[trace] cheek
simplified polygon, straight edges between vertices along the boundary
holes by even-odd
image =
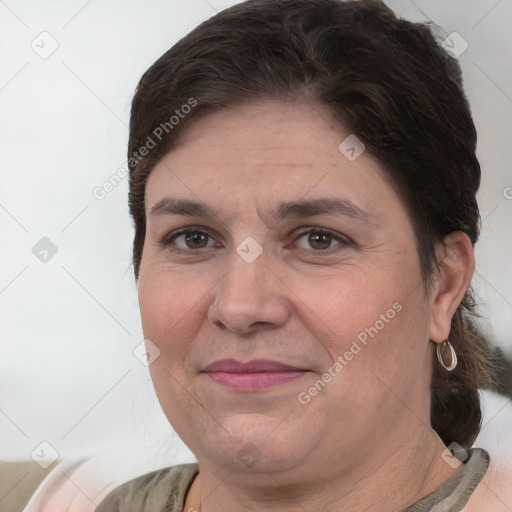
[[[384,286],[376,282],[374,278],[363,276],[360,272],[356,277],[344,273],[312,279],[311,282],[303,281],[296,284],[296,293],[300,300],[301,307],[303,311],[300,315],[303,319],[308,317],[311,323],[308,328],[317,333],[317,338],[329,344],[329,351],[333,356],[344,352],[356,338],[360,334],[380,320],[380,315],[384,313],[391,308],[398,294],[389,286]],[[394,316],[394,310],[389,314]]]
[[[144,336],[154,342],[160,348],[162,356],[172,356],[172,361],[181,362],[186,354],[190,343],[198,329],[206,313],[201,311],[202,307],[201,300],[205,291],[196,286],[190,286],[190,283],[162,272],[152,272],[144,275],[143,279],[139,285],[139,300],[142,324]]]
[[[297,296],[300,297],[301,310],[298,314],[301,318],[305,327],[323,347],[331,360],[324,359],[324,370],[336,376],[332,380],[333,384],[324,398],[338,404],[338,398],[343,395],[347,408],[355,396],[364,396],[368,403],[377,404],[387,389],[380,379],[390,387],[398,389],[421,371],[423,350],[420,345],[426,328],[426,313],[422,305],[422,289],[418,286],[412,293],[410,286],[398,278],[401,273],[397,271],[384,274],[365,272],[338,274],[317,280],[296,285]],[[405,379],[404,366],[398,364],[398,360],[403,362],[411,375]]]
[[[150,270],[141,274],[138,293],[144,338],[152,341],[160,351],[159,355],[149,366],[152,381],[161,407],[173,427],[183,439],[187,439],[188,421],[196,415],[197,404],[191,392],[185,392],[193,375],[193,370],[186,362],[192,342],[202,321],[198,313],[200,299],[203,294],[194,291],[198,287],[191,286],[171,273]]]

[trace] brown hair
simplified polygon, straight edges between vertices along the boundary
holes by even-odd
[[[133,257],[135,276],[138,280],[146,227],[144,196],[146,181],[155,164],[175,146],[184,127],[212,111],[258,99],[298,99],[326,106],[346,129],[364,142],[366,149],[383,164],[407,209],[414,227],[424,287],[427,294],[437,267],[434,245],[450,232],[463,231],[475,244],[478,238],[480,218],[476,197],[480,182],[480,166],[475,154],[476,133],[468,102],[463,91],[460,64],[440,47],[427,25],[400,19],[382,2],[374,0],[349,1],[329,0],[249,0],[223,11],[201,24],[159,58],[142,76],[132,103],[128,154],[130,173],[129,207],[135,226]],[[470,287],[452,319],[450,339],[460,362],[453,372],[446,372],[435,360],[433,364],[431,424],[445,443],[457,442],[464,446],[472,445],[480,429],[481,413],[478,390],[486,380],[486,358],[474,321],[474,303]],[[140,150],[151,145],[149,152]]]

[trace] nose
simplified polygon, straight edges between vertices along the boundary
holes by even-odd
[[[283,326],[288,321],[290,314],[290,308],[286,296],[286,287],[282,280],[270,269],[268,260],[262,255],[250,264],[245,261],[235,252],[229,262],[229,268],[218,285],[214,299],[208,311],[208,320],[220,328],[226,329],[241,334],[249,334],[255,331]]]

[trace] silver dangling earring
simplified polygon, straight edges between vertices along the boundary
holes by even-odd
[[[448,339],[447,339],[442,343],[438,343],[437,346],[437,356],[439,361],[444,368],[448,371],[452,371],[457,365],[457,357],[454,349]],[[444,362],[441,353],[440,347],[446,343],[450,351],[451,357],[451,363],[448,367]]]

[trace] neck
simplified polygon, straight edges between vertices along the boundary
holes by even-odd
[[[394,512],[410,506],[435,490],[456,472],[440,457],[445,447],[439,437],[429,428],[423,428],[413,440],[409,438],[406,446],[400,438],[394,443],[386,442],[386,452],[363,463],[357,468],[348,470],[329,463],[332,468],[328,475],[311,467],[306,468],[308,475],[322,474],[322,481],[298,481],[288,480],[280,473],[248,474],[224,471],[200,463],[200,473],[191,486],[183,511],[220,512],[259,511],[263,509],[269,512],[301,512],[305,510],[316,512],[347,510],[358,512],[374,510],[377,502],[381,512]]]

